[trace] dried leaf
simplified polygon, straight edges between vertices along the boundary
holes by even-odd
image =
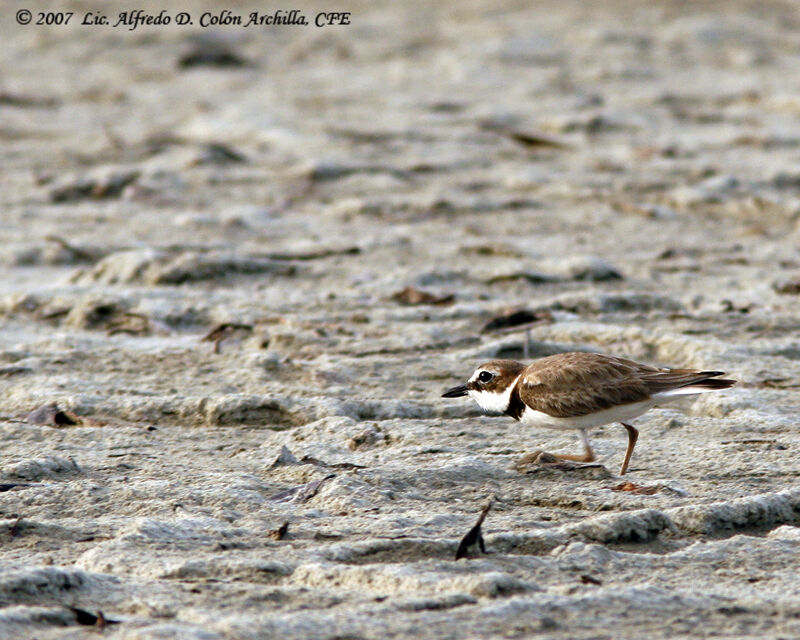
[[[55,107],[59,105],[61,101],[56,98],[31,96],[32,95],[15,94],[4,91],[0,93],[0,105],[11,106],[21,108],[40,108]]]
[[[271,469],[286,465],[297,465],[299,462],[292,452],[283,444],[279,453],[268,468]]]
[[[312,465],[328,468],[353,469],[362,469],[366,468],[365,466],[347,462],[341,463],[327,463],[311,456],[307,455],[300,459],[300,463],[307,464],[314,464]]]
[[[29,483],[2,483],[0,486],[0,492],[6,492],[14,488],[19,487],[37,486]]]
[[[663,485],[642,486],[629,481],[625,481],[611,487],[607,487],[609,490],[617,492],[629,492],[638,495],[653,495],[664,489]]]
[[[131,312],[124,312],[119,317],[112,320],[108,323],[107,334],[110,336],[122,333],[139,336],[151,334],[154,326],[149,317],[139,313]]]
[[[551,148],[561,150],[571,150],[571,146],[563,142],[540,133],[521,130],[497,119],[487,119],[480,123],[481,128],[488,131],[492,131],[498,134],[503,135],[520,144],[527,147],[540,148]]]
[[[542,310],[532,311],[524,309],[520,310],[513,310],[493,318],[482,328],[482,332],[499,331],[510,329],[516,329],[525,326],[531,326],[553,322],[553,317],[551,312],[547,310]]]
[[[247,158],[243,155],[229,146],[221,143],[208,143],[198,157],[192,162],[192,166],[205,165],[211,164],[215,165],[238,164],[247,163]]]
[[[56,403],[47,403],[30,412],[25,418],[28,423],[33,424],[57,426],[72,425],[76,425],[81,424],[81,419],[72,412],[64,411],[59,409]]]
[[[295,252],[289,253],[285,252],[271,253],[265,254],[265,257],[275,260],[291,260],[306,261],[342,255],[358,255],[362,252],[359,246],[350,246],[342,248],[324,248],[324,247],[303,252]]]
[[[777,282],[773,283],[773,288],[777,293],[784,294],[795,295],[800,294],[800,279],[788,280],[790,281]]]
[[[247,61],[226,42],[212,38],[197,38],[192,49],[180,57],[177,65],[181,68],[189,68],[199,66],[243,68],[253,65]]]
[[[540,284],[561,282],[563,278],[553,275],[538,272],[528,271],[515,271],[515,272],[499,274],[491,277],[486,280],[486,284],[493,284],[517,280],[524,280],[532,284]]]
[[[402,304],[411,305],[422,305],[426,304],[439,305],[451,304],[454,300],[454,294],[450,294],[443,296],[439,296],[408,286],[391,296],[392,299]]]
[[[527,132],[518,130],[507,130],[503,133],[514,141],[528,147],[547,147],[562,150],[568,150],[572,148],[569,145],[558,140],[536,133]]]
[[[523,258],[524,254],[513,247],[497,243],[495,244],[481,244],[465,246],[460,247],[460,252],[467,255],[490,256],[496,256],[518,258]]]
[[[280,540],[284,538],[288,532],[289,523],[290,522],[286,521],[276,529],[269,530],[267,533],[268,537],[274,540]]]
[[[777,377],[775,378],[770,378],[755,382],[753,386],[767,388],[776,388],[780,389],[800,387],[800,382],[791,378],[785,377]]]
[[[90,626],[96,626],[102,628],[111,624],[117,624],[121,621],[108,619],[107,620],[101,610],[94,614],[85,610],[70,606],[68,608],[75,614],[77,623],[81,625]]]
[[[16,365],[7,365],[9,366],[0,367],[0,376],[11,376],[32,371],[32,368]]]
[[[741,305],[737,305],[732,301],[728,299],[721,300],[722,312],[727,313],[734,312],[744,314],[750,313],[750,311],[756,306],[752,303]]]
[[[313,481],[278,493],[268,498],[273,501],[284,502],[305,502],[311,498],[317,493],[324,482],[335,477],[335,474],[331,474],[321,479]]]
[[[93,200],[114,198],[119,197],[127,186],[135,182],[139,178],[140,172],[135,170],[111,174],[105,177],[97,178],[83,177],[51,190],[50,195],[50,201],[57,203],[71,202],[89,199]]]

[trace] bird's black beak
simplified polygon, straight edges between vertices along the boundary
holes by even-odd
[[[459,385],[461,386],[454,387],[445,392],[441,397],[448,398],[453,398],[465,396],[468,394],[468,389],[467,385]]]

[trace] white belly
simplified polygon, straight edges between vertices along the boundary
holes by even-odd
[[[520,419],[520,423],[526,426],[540,427],[561,430],[586,429],[611,423],[631,420],[641,415],[654,406],[656,402],[651,398],[650,400],[622,405],[588,415],[564,418],[556,417],[526,407]]]

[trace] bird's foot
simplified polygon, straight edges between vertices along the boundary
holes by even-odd
[[[547,452],[540,450],[536,450],[526,454],[519,459],[515,464],[515,468],[519,471],[530,465],[539,463],[540,457],[545,456],[546,460],[542,462],[549,461],[554,461],[557,459]]]
[[[527,473],[536,468],[545,468],[563,471],[569,471],[581,469],[594,469],[598,468],[605,469],[601,464],[594,462],[584,461],[583,457],[554,454],[541,450],[537,450],[521,457],[514,465],[514,469],[521,473]]]

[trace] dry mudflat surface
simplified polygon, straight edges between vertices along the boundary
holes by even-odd
[[[355,0],[348,27],[20,27],[6,9],[0,21],[0,577],[0,637],[51,639],[97,637],[135,639],[345,639],[523,637],[573,638],[800,637],[800,486],[798,482],[800,331],[800,7],[785,2],[480,2],[372,4]],[[642,432],[628,477],[615,476],[624,451],[625,431],[613,424],[591,433],[601,464],[585,468],[515,463],[529,451],[579,451],[575,434],[521,429],[508,418],[481,416],[470,403],[438,397],[489,357],[530,358],[568,350],[600,351],[663,365],[722,369],[741,381],[735,389],[655,409],[635,422]],[[455,561],[456,548],[490,499],[494,499],[482,529],[486,550]],[[65,0],[36,10],[97,11],[91,2]],[[181,7],[196,17],[213,4],[190,0]],[[132,7],[103,2],[108,15]],[[239,13],[262,8],[243,2],[231,7]],[[310,21],[323,7],[302,6]]]

